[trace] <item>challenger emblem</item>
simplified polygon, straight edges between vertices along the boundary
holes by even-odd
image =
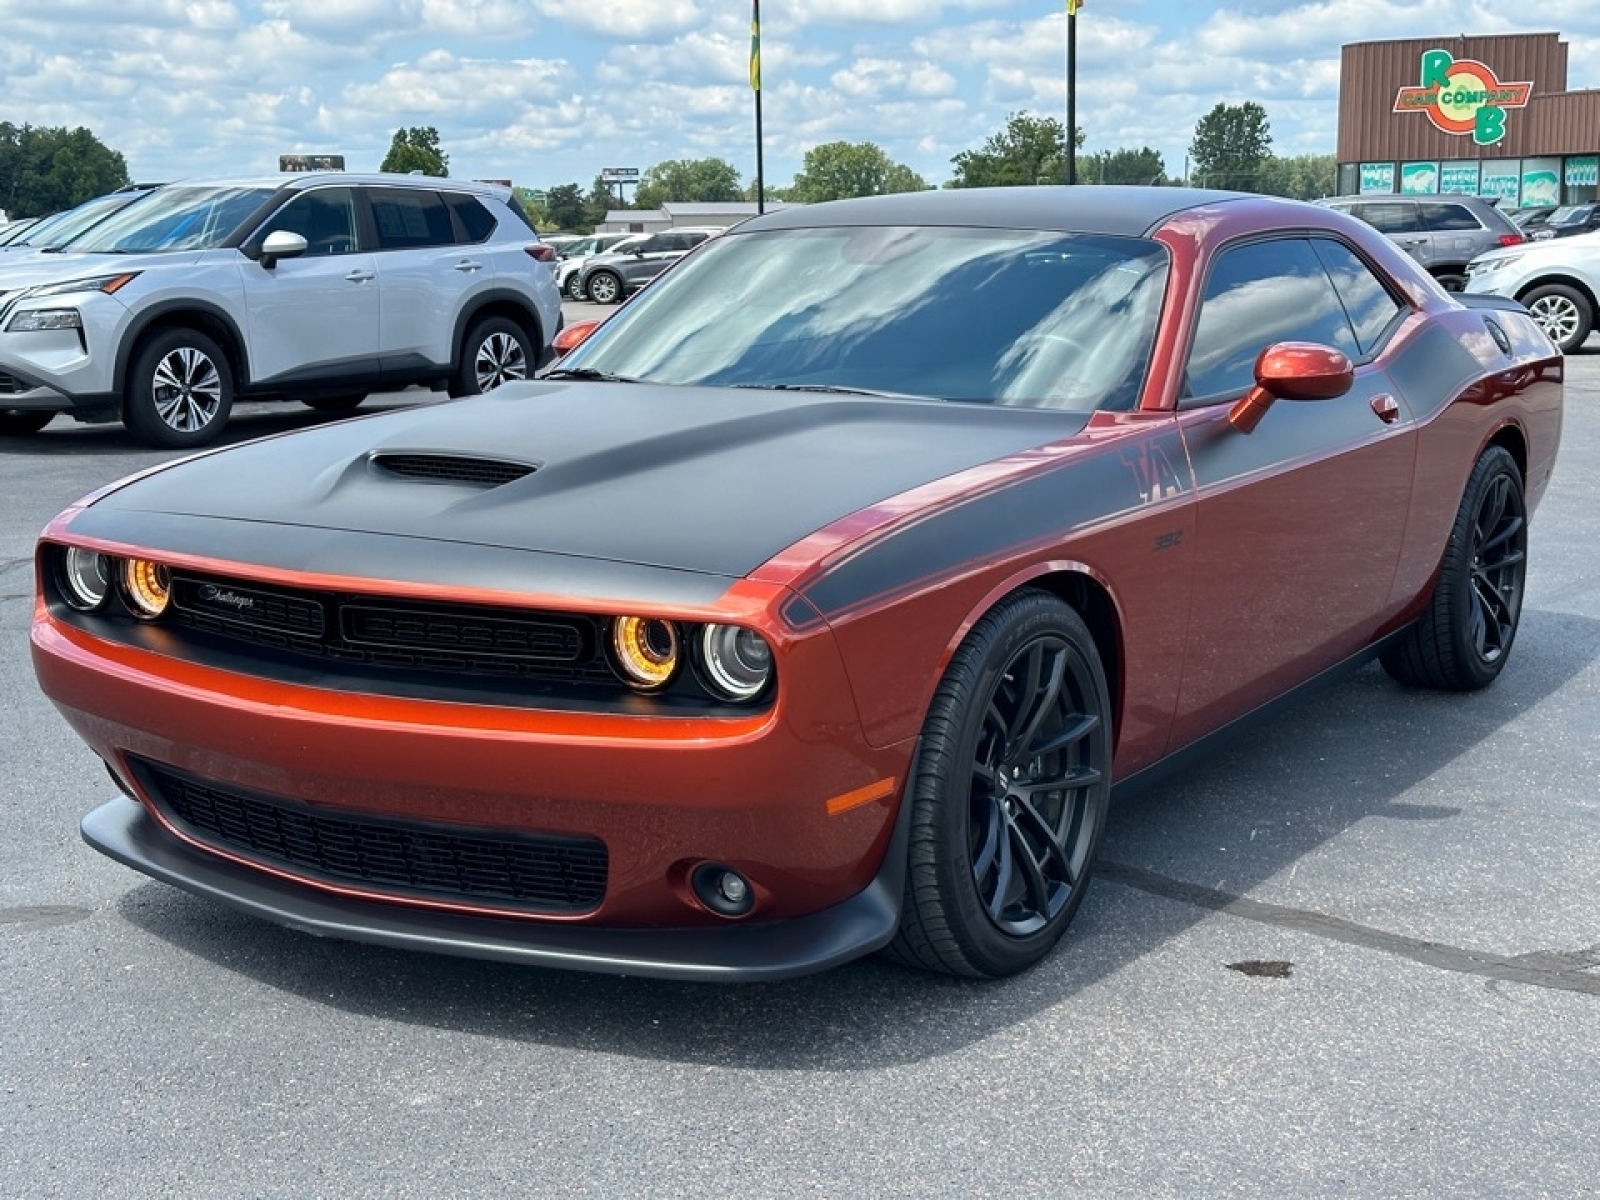
[[[257,606],[257,600],[211,584],[203,584],[198,591],[198,598],[204,602],[230,607],[240,612],[253,611]]]

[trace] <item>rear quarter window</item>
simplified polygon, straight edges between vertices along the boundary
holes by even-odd
[[[478,243],[486,240],[496,227],[496,219],[477,199],[469,195],[447,194],[445,199],[458,222],[465,241],[469,243]]]
[[[1475,214],[1464,205],[1439,202],[1426,202],[1418,205],[1424,225],[1432,231],[1481,231],[1485,227]]]

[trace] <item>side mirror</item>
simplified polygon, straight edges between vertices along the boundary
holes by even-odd
[[[279,260],[295,258],[304,255],[308,249],[308,242],[302,235],[285,230],[278,230],[269,234],[261,245],[260,264],[267,269],[272,269]]]
[[[1303,342],[1284,342],[1270,346],[1258,357],[1255,369],[1256,386],[1232,408],[1228,418],[1231,425],[1242,433],[1252,432],[1275,400],[1311,401],[1335,398],[1346,394],[1354,384],[1354,367],[1347,355],[1328,346]]]
[[[585,319],[567,326],[557,334],[552,343],[552,348],[558,358],[563,357],[579,346],[603,323],[601,319]]]

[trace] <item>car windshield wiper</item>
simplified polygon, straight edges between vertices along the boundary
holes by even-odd
[[[605,382],[634,383],[642,381],[636,379],[585,367],[575,368],[555,368],[537,377],[541,379],[568,379]]]
[[[773,383],[754,384],[742,383],[729,386],[744,389],[797,391],[831,394],[857,395],[881,398],[921,400],[941,399],[938,397],[867,388],[825,384]]]

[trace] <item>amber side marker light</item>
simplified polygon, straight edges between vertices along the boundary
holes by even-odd
[[[552,348],[558,356],[564,356],[579,346],[600,327],[602,322],[597,319],[586,319],[565,327],[555,337],[552,342]]]
[[[171,594],[169,570],[163,565],[146,559],[130,559],[123,566],[122,579],[124,594],[135,615],[152,620],[162,615],[170,603]]]

